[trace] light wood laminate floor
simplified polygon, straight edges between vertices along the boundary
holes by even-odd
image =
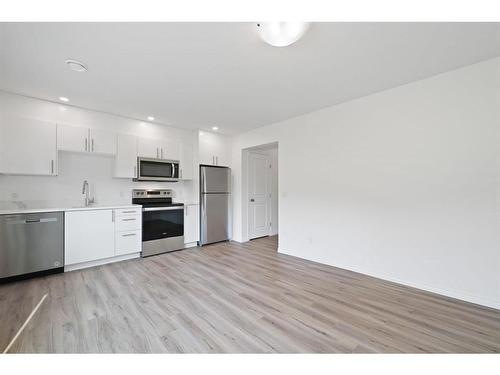
[[[10,352],[207,352],[211,353],[310,352],[411,352],[500,352],[500,311],[477,306],[348,271],[276,253],[277,237],[253,240],[247,244],[224,243],[141,259],[133,260],[0,286],[0,350],[4,349],[42,296],[48,292],[48,297],[12,348]]]

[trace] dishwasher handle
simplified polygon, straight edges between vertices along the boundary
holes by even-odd
[[[52,222],[56,222],[59,220],[58,219],[54,217],[52,218],[41,218],[31,219],[17,220],[7,221],[7,224],[13,225],[26,224],[34,224]]]

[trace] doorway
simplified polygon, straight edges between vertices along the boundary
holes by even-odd
[[[247,240],[268,236],[278,235],[278,144],[272,144],[252,148],[247,150],[246,157],[246,204]]]

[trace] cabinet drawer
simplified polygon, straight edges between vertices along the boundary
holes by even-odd
[[[115,220],[115,231],[117,232],[126,231],[139,230],[142,228],[141,217],[140,215],[131,215],[127,216],[117,216]]]
[[[120,216],[139,215],[141,214],[142,210],[141,206],[137,208],[129,208],[119,209],[115,209],[115,214],[117,217]]]
[[[119,232],[115,234],[115,256],[122,255],[140,252],[142,251],[142,242],[141,233],[140,229],[135,231]]]

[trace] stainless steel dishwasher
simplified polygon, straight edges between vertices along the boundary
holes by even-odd
[[[0,282],[4,282],[38,275],[63,272],[64,268],[64,217],[63,212],[51,212],[47,213],[39,213],[0,215]]]

